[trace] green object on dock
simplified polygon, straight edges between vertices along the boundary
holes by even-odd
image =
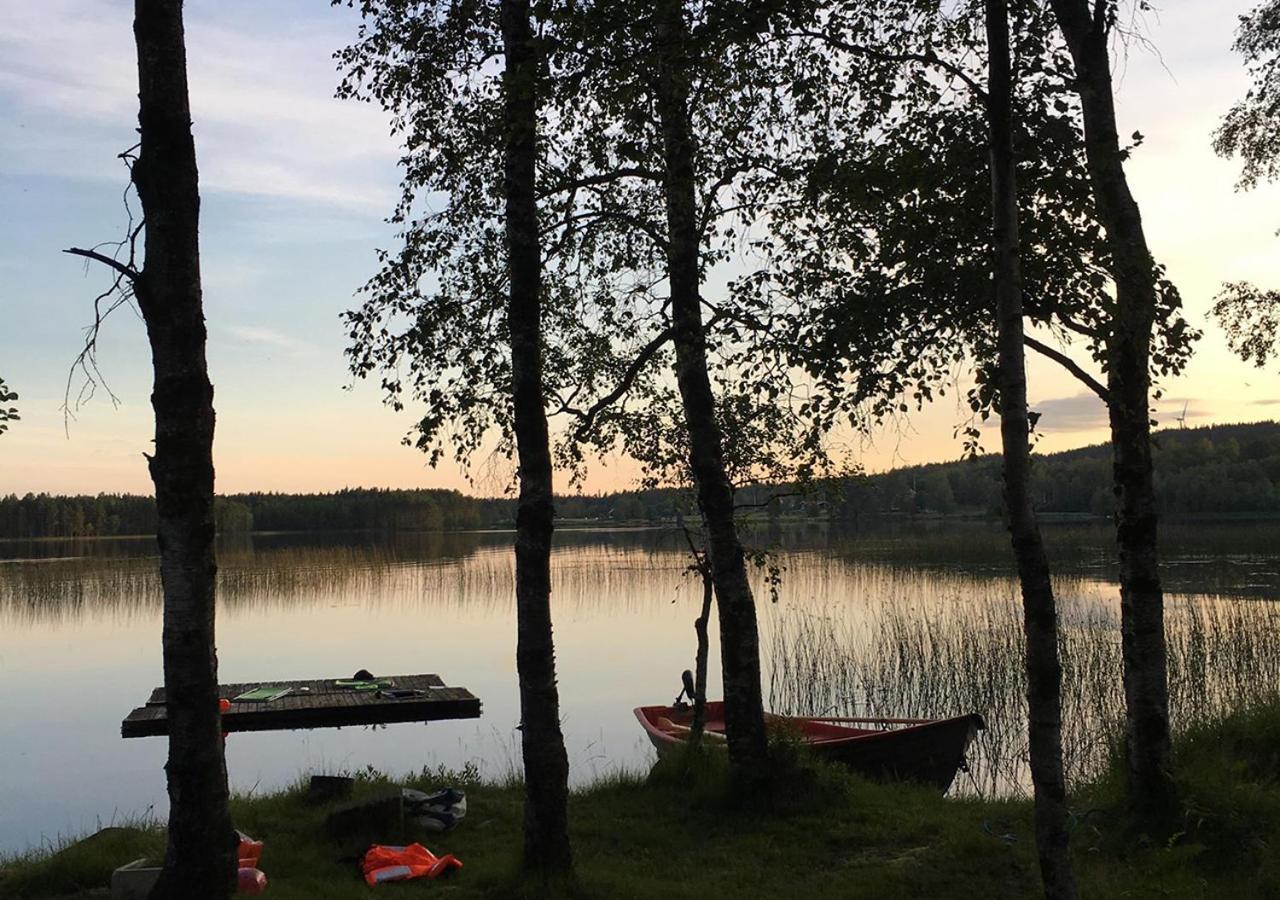
[[[287,686],[273,685],[265,685],[245,692],[233,698],[232,702],[270,702],[286,695],[290,692],[291,688]]]
[[[346,679],[339,679],[334,681],[334,686],[345,690],[358,691],[376,691],[380,689],[394,686],[394,681],[390,679],[356,680]]]

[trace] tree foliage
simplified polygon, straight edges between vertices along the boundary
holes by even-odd
[[[1244,98],[1233,106],[1213,135],[1213,149],[1223,157],[1239,156],[1242,164],[1239,186],[1246,189],[1255,187],[1259,182],[1280,177],[1280,0],[1266,0],[1241,19],[1233,48],[1244,57],[1252,83]]]
[[[861,404],[876,419],[908,413],[943,394],[970,358],[977,361],[977,386],[968,397],[973,412],[986,419],[993,403],[988,172],[980,4],[896,0],[871,12],[858,3],[828,4],[828,18],[803,32],[817,53],[826,53],[827,66],[804,65],[813,75],[795,83],[803,91],[796,107],[812,111],[799,130],[809,138],[797,146],[789,167],[793,203],[771,206],[767,237],[756,244],[769,261],[750,287],[801,300],[784,326],[797,350],[794,361],[806,367],[829,396],[845,404]],[[1051,15],[1036,1],[1012,5],[1015,129],[1026,317],[1061,341],[1078,340],[1103,372],[1107,367],[1107,336],[1115,325],[1110,253],[1097,214],[1084,156],[1079,100],[1071,90],[1072,64]],[[1179,293],[1158,268],[1159,300],[1157,336],[1151,359],[1153,375],[1168,376],[1182,370],[1197,334],[1182,317]]]
[[[1238,187],[1251,190],[1261,181],[1280,179],[1280,0],[1267,0],[1241,19],[1234,48],[1244,56],[1253,83],[1244,97],[1231,109],[1214,135],[1213,148],[1220,156],[1239,156],[1243,165]],[[1231,349],[1243,359],[1260,367],[1273,357],[1280,328],[1280,291],[1262,289],[1247,282],[1228,282],[1215,299],[1211,314],[1225,329]]]
[[[1278,337],[1280,333],[1280,291],[1261,289],[1248,282],[1234,282],[1225,284],[1209,313],[1217,319],[1226,332],[1230,348],[1245,361],[1262,368],[1274,356]]]
[[[686,482],[688,453],[678,394],[669,376],[671,325],[665,281],[665,215],[660,137],[654,115],[654,3],[547,4],[535,7],[546,58],[539,185],[546,268],[544,354],[549,411],[559,423],[557,461],[579,476],[589,455],[622,452],[644,463],[648,483]],[[380,379],[389,404],[424,408],[409,440],[437,461],[449,452],[464,464],[491,439],[499,452],[510,452],[510,409],[501,396],[511,374],[504,348],[502,237],[495,184],[494,22],[484,4],[461,4],[424,14],[422,4],[362,3],[367,20],[357,42],[338,55],[346,76],[339,94],[380,102],[394,113],[393,127],[406,140],[402,199],[392,218],[401,227],[399,248],[381,254],[382,269],[366,286],[361,306],[347,315],[352,371]],[[789,85],[778,77],[781,43],[768,37],[769,18],[799,4],[689,3],[697,59],[691,62],[691,126],[698,139],[699,215],[710,370],[733,481],[743,483],[810,471],[826,463],[824,420],[818,419],[758,304],[728,290],[720,268],[738,263],[750,228],[744,176],[775,158],[787,139]]]
[[[20,418],[16,407],[1,405],[9,403],[18,399],[18,394],[9,389],[4,380],[0,378],[0,435],[8,430],[8,422],[16,421]]]

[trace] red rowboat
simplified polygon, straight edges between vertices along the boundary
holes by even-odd
[[[768,716],[770,721],[787,723],[818,756],[844,765],[866,776],[883,780],[907,780],[935,786],[944,792],[949,788],[958,770],[966,764],[965,753],[976,732],[985,727],[980,715],[971,714],[947,719],[837,718]],[[688,737],[693,708],[683,704],[679,707],[659,706],[637,707],[634,712],[660,756],[680,747]],[[724,740],[723,702],[706,702],[706,734],[714,740]]]

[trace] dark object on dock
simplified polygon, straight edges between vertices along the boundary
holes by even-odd
[[[950,786],[957,772],[966,766],[965,753],[976,732],[985,728],[982,718],[974,714],[949,719],[825,718],[767,716],[768,724],[793,729],[801,741],[817,756],[844,765],[861,774],[880,780],[906,780],[934,786],[945,792]],[[682,745],[688,737],[692,712],[686,708],[651,706],[635,708],[634,712],[660,756]],[[705,731],[712,739],[723,736],[724,722],[723,702],[707,702]]]
[[[423,692],[405,699],[379,698],[374,691],[356,692],[335,687],[335,679],[292,681],[272,681],[273,685],[289,688],[289,693],[269,703],[230,703],[230,708],[222,714],[222,728],[228,732],[301,729],[469,718],[478,718],[481,713],[481,701],[464,688],[446,686],[437,674],[392,676],[397,687]],[[124,738],[164,735],[168,733],[164,688],[156,688],[145,706],[134,710],[122,721],[121,732]],[[236,697],[256,687],[261,683],[220,685],[219,696],[225,698]]]
[[[345,776],[311,775],[306,798],[309,803],[316,804],[322,804],[350,797],[354,787],[354,778]]]

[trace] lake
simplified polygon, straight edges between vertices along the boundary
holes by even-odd
[[[473,763],[491,777],[519,768],[511,536],[510,532],[395,535],[254,535],[221,543],[218,622],[220,674],[222,682],[351,676],[360,667],[384,674],[432,672],[479,695],[485,707],[479,720],[290,732],[232,734],[227,741],[228,767],[234,790],[269,791],[309,773],[377,769],[393,773]],[[822,526],[759,530],[750,541],[770,548],[783,571],[774,601],[764,571],[756,572],[767,702],[777,711],[925,715],[978,711],[989,723],[955,792],[1018,793],[1026,786],[1017,595],[1006,534],[996,524],[919,521],[852,529]],[[163,738],[121,740],[119,721],[161,682],[161,599],[153,539],[0,542],[0,852],[21,849],[149,813],[164,815]],[[617,770],[642,770],[653,758],[630,709],[674,698],[682,669],[691,667],[701,586],[689,573],[683,534],[675,530],[560,530],[553,559],[555,627],[562,709],[573,782],[580,785]],[[1171,688],[1180,724],[1215,715],[1280,684],[1280,531],[1276,523],[1166,524],[1163,534],[1171,657]],[[1068,766],[1073,779],[1095,770],[1120,707],[1118,607],[1110,527],[1101,522],[1046,526],[1062,608],[1068,689]],[[713,626],[711,694],[719,682]]]

